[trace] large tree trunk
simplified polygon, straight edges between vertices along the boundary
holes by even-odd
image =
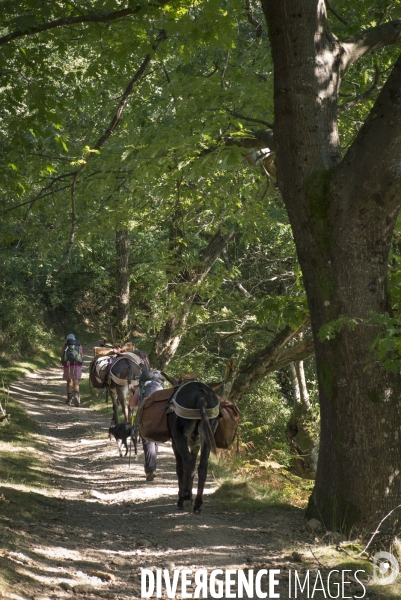
[[[399,441],[401,423],[400,376],[387,373],[377,361],[372,345],[380,330],[368,322],[372,312],[382,314],[390,310],[386,289],[387,264],[393,228],[400,204],[401,114],[401,60],[397,62],[370,115],[343,160],[340,153],[336,111],[340,78],[343,70],[364,53],[390,42],[370,41],[368,32],[340,43],[328,29],[324,0],[261,0],[268,24],[275,68],[275,135],[278,181],[291,223],[308,299],[315,345],[321,412],[321,443],[315,487],[308,509],[308,515],[323,519],[328,528],[348,529],[355,525],[372,525],[397,505],[401,496],[401,447]],[[322,326],[340,318],[359,321],[355,328],[345,325],[333,339],[321,341],[318,334]],[[385,31],[377,27],[374,33]]]
[[[130,281],[129,262],[130,248],[129,231],[124,229],[116,232],[116,312],[115,329],[117,339],[121,342],[125,341],[130,332],[129,316],[130,306]]]

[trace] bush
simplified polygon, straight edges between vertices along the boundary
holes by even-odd
[[[288,446],[285,434],[286,425],[289,419],[291,411],[284,397],[281,392],[273,374],[260,383],[253,391],[242,398],[239,404],[239,408],[241,412],[241,419],[239,433],[240,448],[251,454],[256,458],[264,458],[273,450],[280,450],[286,455],[288,451]]]

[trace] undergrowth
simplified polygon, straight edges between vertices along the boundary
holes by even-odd
[[[224,450],[219,453],[217,457],[211,457],[209,465],[210,476],[220,483],[222,489],[231,482],[236,482],[237,490],[232,494],[227,492],[226,497],[236,504],[238,508],[242,507],[246,510],[258,510],[272,505],[284,507],[294,506],[300,508],[305,508],[313,487],[313,481],[302,479],[290,472],[285,464],[281,464],[277,459],[282,456],[273,453],[264,460],[256,459],[250,454],[237,454],[235,450]],[[216,499],[221,494],[218,489]]]

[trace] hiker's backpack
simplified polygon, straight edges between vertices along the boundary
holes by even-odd
[[[83,358],[80,351],[80,342],[77,340],[68,340],[65,345],[65,348],[63,354],[62,361],[61,361],[63,365],[68,365],[73,364],[78,365],[82,365],[83,361]]]

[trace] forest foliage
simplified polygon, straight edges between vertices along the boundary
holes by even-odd
[[[158,332],[170,318],[184,310],[193,273],[202,266],[203,254],[217,231],[233,235],[202,282],[191,288],[191,307],[170,371],[198,371],[204,380],[223,380],[228,360],[240,367],[251,354],[261,350],[285,328],[299,329],[309,314],[289,222],[276,185],[271,157],[263,155],[260,131],[269,133],[273,122],[273,68],[265,22],[259,3],[242,0],[156,3],[78,0],[74,3],[15,0],[3,3],[0,43],[1,103],[0,142],[1,245],[0,338],[2,355],[12,357],[48,344],[52,335],[64,336],[72,328],[108,336],[117,319],[116,260],[115,231],[128,229],[130,240],[130,337],[150,352]],[[340,132],[344,152],[359,129],[396,57],[396,50],[387,47],[354,63],[341,85]],[[266,452],[272,447],[271,438],[285,445],[283,434],[293,400],[286,370],[278,376],[269,374],[245,397],[243,430]],[[400,4],[383,0],[350,2],[339,0],[330,18],[337,35],[343,38],[365,27],[400,17]],[[401,350],[399,313],[400,235],[398,227],[394,240],[389,276],[395,314],[383,320],[383,337],[377,340],[379,356],[392,369],[398,369]],[[350,323],[333,324],[322,335],[329,336]],[[313,393],[315,378],[312,362],[308,367],[308,380]]]

